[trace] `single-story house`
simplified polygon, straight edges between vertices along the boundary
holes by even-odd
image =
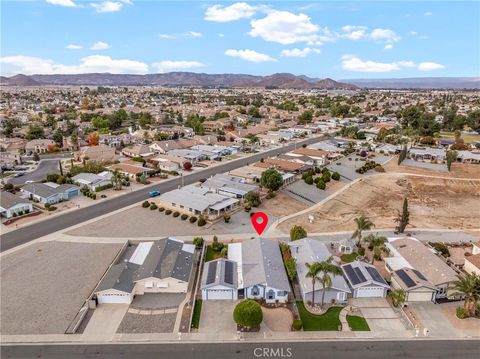
[[[125,147],[122,151],[123,154],[128,157],[146,157],[154,155],[154,151],[147,145],[136,145],[132,147]]]
[[[108,167],[108,169],[112,171],[116,170],[132,179],[134,179],[138,176],[143,175],[147,176],[151,173],[155,171],[150,168],[144,167],[143,166],[130,163],[118,163]]]
[[[173,238],[166,238],[153,241],[141,242],[135,249],[132,255],[127,259],[122,258],[112,265],[95,290],[95,294],[98,304],[109,303],[130,303],[136,295],[142,295],[146,293],[186,293],[193,265],[194,246]]]
[[[464,163],[475,164],[479,164],[480,162],[480,152],[476,151],[457,151],[457,161]]]
[[[173,149],[179,149],[181,148],[176,141],[172,140],[166,140],[162,141],[155,141],[150,144],[149,147],[152,152],[157,153],[164,154]]]
[[[30,183],[25,185],[22,189],[23,195],[22,197],[30,199],[45,204],[53,204],[58,203],[63,200],[68,200],[75,196],[78,196],[80,193],[80,187],[74,185],[68,184],[64,184],[60,185],[50,182],[44,183]]]
[[[111,177],[112,179],[112,173],[108,171],[104,171],[98,174],[90,173],[81,173],[71,178],[74,182],[78,183],[81,188],[86,187],[93,191],[100,187],[106,186],[112,184]]]
[[[453,282],[457,280],[456,275],[457,273],[434,252],[434,250],[429,248],[415,238],[409,237],[402,238],[388,238],[389,242],[394,249],[409,263],[409,266],[424,274],[428,281],[436,287],[436,293],[435,298],[445,298],[449,296],[450,292],[450,287]]]
[[[238,299],[263,299],[268,303],[273,303],[278,302],[283,303],[287,302],[289,294],[291,290],[283,262],[278,242],[260,238],[255,239],[246,241],[239,243],[233,243],[228,245],[228,259],[237,263],[237,277]]]
[[[82,160],[89,161],[87,160],[94,161],[113,161],[115,157],[115,148],[105,145],[100,145],[96,146],[89,146],[81,147],[79,151],[77,152],[75,156],[78,161],[84,161]]]
[[[161,202],[173,210],[177,210],[184,213],[198,215],[203,215],[209,218],[217,218],[234,209],[238,206],[239,200],[234,198],[215,193],[213,193],[207,189],[190,185],[164,193],[160,197]]]
[[[237,300],[238,296],[237,279],[237,266],[236,262],[222,258],[204,263],[204,268],[202,276],[201,284],[202,300]]]
[[[275,158],[267,158],[262,162],[260,161],[255,163],[255,166],[267,169],[271,167],[284,172],[301,173],[305,172],[311,169],[313,167],[310,165],[305,165],[305,164],[292,161],[288,161],[283,159]]]
[[[33,210],[32,204],[29,201],[16,196],[10,192],[2,191],[0,195],[0,215],[8,219],[21,214],[26,214],[32,212]]]
[[[310,158],[314,161],[314,166],[323,166],[327,164],[328,160],[329,152],[310,148],[303,148],[303,147],[295,150],[288,154],[291,156],[306,156]]]
[[[410,158],[419,161],[424,161],[431,162],[433,161],[443,163],[446,159],[446,150],[442,148],[427,148],[413,147],[409,149],[408,154]]]
[[[316,304],[321,303],[323,289],[321,285],[317,283],[314,293],[311,278],[306,277],[308,270],[306,266],[307,263],[321,262],[329,259],[332,255],[324,243],[310,238],[303,238],[289,243],[291,254],[296,261],[297,275],[303,300],[305,302],[312,302],[314,295],[314,300]],[[325,303],[346,303],[348,295],[350,295],[351,291],[347,283],[342,275],[330,275],[332,285],[330,288],[326,288],[324,297]]]
[[[365,262],[353,261],[353,262],[343,265],[342,270],[352,293],[353,298],[385,298],[390,287],[374,266]]]
[[[401,146],[397,145],[389,144],[390,143],[385,143],[383,144],[379,144],[375,149],[375,153],[379,153],[383,154],[394,155],[400,153],[401,149]]]
[[[473,244],[472,252],[472,255],[468,256],[465,256],[465,261],[464,265],[463,270],[468,273],[475,273],[480,276],[480,241],[479,241]]]
[[[240,167],[229,172],[227,173],[230,175],[239,178],[244,179],[246,183],[250,183],[252,184],[259,183],[262,173],[266,170],[263,168],[261,168],[254,165],[249,165],[241,167]]]
[[[27,154],[30,154],[34,152],[41,153],[47,152],[49,149],[49,147],[55,146],[55,142],[53,140],[47,139],[35,139],[30,141],[25,144],[25,150]]]
[[[406,268],[397,270],[392,273],[391,279],[392,289],[402,289],[406,294],[405,302],[431,302],[435,300],[436,288],[422,273],[417,270],[409,268]]]
[[[197,162],[209,159],[209,154],[203,153],[203,152],[184,149],[178,149],[174,150],[170,150],[167,155],[171,155],[183,158],[188,161],[189,161],[193,164]]]
[[[216,174],[200,185],[201,188],[206,188],[212,192],[223,195],[235,198],[241,199],[245,198],[245,195],[250,192],[258,192],[258,187],[252,184],[248,184],[242,179],[224,174]]]

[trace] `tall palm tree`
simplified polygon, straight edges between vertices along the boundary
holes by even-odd
[[[369,249],[371,249],[374,255],[372,255],[372,263],[373,265],[375,259],[380,260],[382,259],[382,253],[386,253],[387,254],[391,251],[386,247],[385,243],[387,242],[387,238],[383,236],[380,236],[371,234],[366,237],[365,237],[363,241],[368,245]]]
[[[113,186],[115,190],[121,190],[122,188],[122,183],[123,179],[121,174],[118,170],[114,170],[112,173],[112,177],[111,179]]]
[[[393,291],[391,291],[388,293],[388,297],[392,299],[393,304],[395,307],[402,306],[406,299],[406,292],[402,289],[397,289]]]
[[[452,289],[457,290],[456,296],[460,296],[460,295],[465,297],[464,306],[465,315],[468,317],[474,317],[477,306],[477,304],[480,299],[480,276],[475,273],[470,274],[462,275],[457,275],[457,280],[453,282]]]
[[[369,230],[374,227],[375,227],[374,223],[367,217],[363,215],[359,216],[361,217],[355,218],[355,222],[357,227],[355,231],[353,233],[351,237],[352,239],[354,238],[358,238],[357,245],[358,248],[362,247],[361,246],[362,236],[362,232],[365,230]]]
[[[332,279],[331,275],[335,276],[338,275],[342,275],[342,271],[340,267],[332,263],[333,261],[333,257],[329,257],[326,261],[316,262],[312,264],[306,263],[308,270],[306,277],[312,277],[312,289],[313,291],[312,296],[312,300],[315,304],[314,300],[315,282],[318,281],[322,284],[322,290],[321,305],[323,308],[324,302],[325,292],[326,288],[330,288],[332,284]]]

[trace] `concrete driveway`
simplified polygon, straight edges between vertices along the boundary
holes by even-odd
[[[401,331],[407,329],[403,323],[400,314],[397,314],[391,307],[385,298],[357,298],[355,299],[350,299],[349,304],[359,308],[363,316],[367,321],[371,331],[378,331],[387,333],[391,331]]]
[[[203,301],[199,327],[199,333],[221,333],[226,334],[230,333],[235,335],[237,331],[237,326],[233,319],[233,311],[235,307],[240,301],[214,300],[210,300],[208,301]]]
[[[39,162],[38,167],[34,171],[27,173],[20,177],[14,177],[8,180],[8,182],[17,185],[24,185],[26,181],[30,181],[39,182],[46,178],[46,175],[50,173],[59,173],[59,164],[58,159],[44,159]]]
[[[95,310],[83,334],[83,338],[96,340],[100,339],[109,340],[113,338],[129,307],[129,304],[100,304]]]

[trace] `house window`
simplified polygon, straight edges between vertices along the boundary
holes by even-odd
[[[254,285],[251,291],[252,295],[254,296],[258,296],[259,294],[259,287],[256,285]]]
[[[346,300],[346,293],[344,292],[340,292],[338,293],[337,294],[337,300],[342,301]]]
[[[275,293],[271,288],[267,293],[267,299],[274,299],[275,297]]]

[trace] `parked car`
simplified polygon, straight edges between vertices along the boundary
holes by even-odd
[[[155,197],[160,195],[161,194],[160,191],[150,191],[149,193],[149,197]]]
[[[23,172],[19,172],[15,174],[14,177],[20,177],[24,175],[24,173]]]

